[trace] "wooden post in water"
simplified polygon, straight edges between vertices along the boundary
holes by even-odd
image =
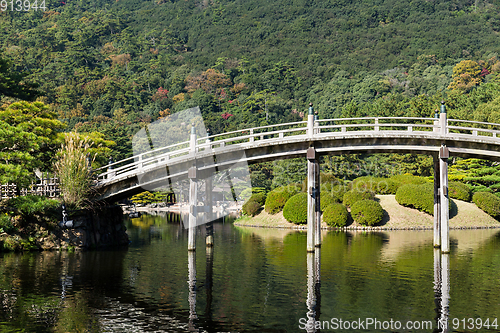
[[[196,171],[196,167],[191,167],[188,171],[188,177],[190,182],[189,195],[189,214],[188,237],[188,250],[193,252],[196,248],[196,230],[197,208],[197,186]]]
[[[449,253],[449,205],[448,182],[448,171],[447,169],[448,165],[449,149],[443,144],[440,149],[439,164],[440,162],[440,198],[441,212],[440,216],[441,236],[441,251],[444,253]]]
[[[433,154],[434,170],[434,222],[433,226],[434,234],[434,247],[439,248],[441,245],[441,232],[440,213],[441,215],[440,206],[440,163],[439,156]]]
[[[316,227],[316,164],[315,151],[314,147],[310,147],[307,151],[307,163],[308,167],[307,186],[307,248],[307,252],[314,252],[316,235],[315,231]]]

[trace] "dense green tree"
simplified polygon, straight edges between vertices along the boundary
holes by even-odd
[[[25,186],[33,180],[34,176],[34,169],[39,168],[43,171],[50,170],[52,161],[60,139],[57,132],[64,127],[63,123],[56,119],[56,115],[48,110],[48,107],[39,102],[30,103],[25,101],[13,103],[5,107],[0,108],[0,183],[14,183],[20,186]]]
[[[25,80],[27,75],[16,71],[12,67],[11,62],[4,58],[0,57],[0,98],[5,96],[10,97],[26,100],[33,100],[40,94],[36,89],[38,86]]]

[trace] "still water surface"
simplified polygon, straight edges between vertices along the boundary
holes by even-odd
[[[354,232],[324,232],[322,250],[306,255],[306,233],[282,230],[235,227],[229,220],[215,224],[215,248],[207,253],[204,244],[204,227],[198,233],[196,254],[188,255],[186,229],[166,216],[146,216],[126,222],[132,243],[127,249],[78,253],[54,252],[15,254],[0,254],[0,332],[301,332],[305,332],[306,320],[321,321],[361,321],[371,318],[381,321],[430,321],[434,325],[432,329],[413,330],[413,332],[431,332],[437,327],[437,319],[449,313],[449,319],[480,318],[491,322],[500,315],[500,230],[451,231],[451,254],[441,263],[441,255],[432,248],[432,231]],[[500,332],[500,328],[465,329],[457,327],[456,332]],[[365,332],[403,332],[408,330],[376,329],[372,327]],[[323,322],[322,331],[328,331]]]

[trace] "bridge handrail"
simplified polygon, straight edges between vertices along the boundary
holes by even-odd
[[[152,153],[156,153],[161,151],[164,150],[178,146],[189,144],[189,140],[184,142],[178,143],[171,145],[154,149],[146,152],[123,159],[119,161],[114,162],[110,164],[108,164],[99,168],[95,169],[95,171],[115,166],[129,160],[134,160],[137,158],[142,159],[144,155]],[[115,169],[113,170],[117,170],[119,169]]]
[[[204,143],[197,146],[197,148],[211,147],[215,145],[218,145],[222,143],[226,143],[239,140],[249,139],[266,135],[266,136],[271,135],[289,132],[299,131],[303,131],[307,129],[305,127],[301,127],[299,128],[292,128],[284,130],[280,130],[268,132],[259,133],[247,134],[243,136],[233,137],[215,141],[211,141],[208,145],[208,143]]]
[[[298,122],[294,122],[279,124],[260,126],[262,127],[249,128],[238,130],[233,131],[224,133],[216,134],[209,136],[197,139],[197,141],[199,140],[214,139],[217,137],[243,132],[247,132],[268,128],[286,126],[302,124],[307,124],[307,121],[300,121]],[[261,132],[257,134],[261,135]]]
[[[473,132],[472,136],[477,136],[477,132],[485,132],[489,133],[498,134],[500,133],[500,128],[499,130],[495,130],[482,128],[464,127],[460,126],[449,126],[446,128],[451,129],[455,129],[460,130],[471,131]],[[465,135],[469,135],[471,134],[467,134]],[[475,132],[476,134],[473,133]]]
[[[274,124],[251,128],[247,128],[198,138],[194,141],[190,140],[145,152],[104,166],[93,171],[99,171],[108,170],[97,176],[99,180],[104,180],[117,176],[148,168],[149,166],[164,162],[166,160],[175,160],[179,157],[205,150],[224,148],[228,143],[239,141],[246,145],[260,139],[278,134],[280,139],[289,133],[304,131],[309,132],[310,128],[302,125],[308,124],[308,121],[299,121],[280,124]],[[328,131],[323,132],[322,129],[332,129],[341,128],[343,133],[348,128],[359,128],[374,127],[373,132],[379,131],[381,127],[407,127],[407,130],[395,129],[396,132],[414,131],[414,128],[441,128],[442,123],[439,118],[417,117],[357,117],[351,118],[318,119],[314,121],[312,137],[318,136],[328,135]],[[472,134],[462,133],[465,135],[491,137],[491,135],[478,135],[478,132],[491,133],[495,139],[500,132],[500,124],[458,119],[447,119],[445,132],[435,131],[433,133],[449,133],[449,130],[471,131]],[[483,125],[483,127],[471,127],[450,125],[450,123],[458,123]],[[412,123],[398,122],[394,123],[386,122],[388,120],[398,120],[415,121]],[[498,126],[499,129],[484,128],[484,125],[491,126]],[[284,128],[287,126],[299,126],[290,128]],[[233,137],[226,137],[233,134],[237,134]],[[428,132],[427,130],[414,132]],[[347,131],[355,134],[356,131]],[[365,132],[367,130],[359,129]]]
[[[357,117],[353,118],[339,118],[325,119],[321,119],[317,120],[317,122],[338,121],[342,121],[363,120],[374,120],[379,119],[377,120],[393,119],[397,120],[398,119],[419,120],[433,121],[438,120],[440,120],[435,118],[415,117]]]
[[[496,123],[481,122],[477,121],[463,120],[452,119],[448,119],[448,122],[457,122],[470,123],[486,125],[499,126],[500,128],[500,124]]]

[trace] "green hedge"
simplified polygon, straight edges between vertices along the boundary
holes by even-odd
[[[348,207],[352,207],[353,204],[358,201],[363,200],[373,200],[374,196],[373,192],[361,190],[352,189],[344,194],[343,199],[343,204]]]
[[[253,201],[257,202],[261,206],[265,204],[266,198],[266,194],[264,193],[255,193],[247,200],[249,201]]]
[[[371,226],[377,224],[381,222],[383,218],[383,210],[381,206],[378,202],[371,200],[361,200],[354,203],[351,208],[351,215],[354,220],[360,224],[366,226]]]
[[[320,206],[322,211],[323,211],[329,206],[338,203],[337,199],[330,195],[330,193],[326,192],[321,192],[320,197]]]
[[[477,192],[473,195],[472,200],[477,206],[488,214],[496,219],[500,219],[500,198],[491,193],[487,192]]]
[[[395,182],[391,178],[387,178],[368,176],[364,176],[355,179],[352,184],[353,189],[369,191],[373,192],[377,194],[395,194],[397,190],[399,183]]]
[[[293,185],[287,185],[289,186],[280,187],[275,189],[268,193],[265,203],[265,211],[271,214],[275,214],[282,210],[289,198],[300,192],[300,187]]]
[[[398,203],[403,206],[408,207],[414,208],[427,213],[433,215],[434,211],[434,188],[432,183],[425,184],[418,185],[414,184],[409,184],[403,185],[397,189],[395,198]]]
[[[242,210],[245,215],[252,216],[252,217],[258,214],[262,206],[262,205],[258,203],[259,202],[253,200],[249,200],[242,206]]]
[[[323,221],[330,226],[335,227],[342,227],[346,225],[348,220],[349,214],[346,207],[344,205],[337,203],[326,206],[324,210],[322,216]]]
[[[471,189],[465,184],[458,182],[449,182],[449,194],[450,198],[456,199],[469,202],[471,201]]]
[[[396,175],[389,178],[390,180],[396,184],[397,188],[398,188],[403,185],[408,184],[422,185],[423,184],[429,183],[429,181],[425,178],[406,174],[402,175]]]
[[[307,199],[308,193],[301,192],[291,197],[286,203],[283,209],[283,215],[286,220],[292,223],[299,224],[307,224]]]
[[[45,198],[45,197],[33,195],[26,195],[13,198],[7,200],[5,205],[8,207],[14,207],[14,214],[20,214],[24,216],[40,215],[41,214],[55,216],[59,215],[57,211],[61,204],[58,200]]]
[[[334,198],[336,202],[341,203],[343,202],[343,198],[345,193],[349,191],[349,189],[346,185],[342,184],[334,184],[328,189],[328,193]]]

